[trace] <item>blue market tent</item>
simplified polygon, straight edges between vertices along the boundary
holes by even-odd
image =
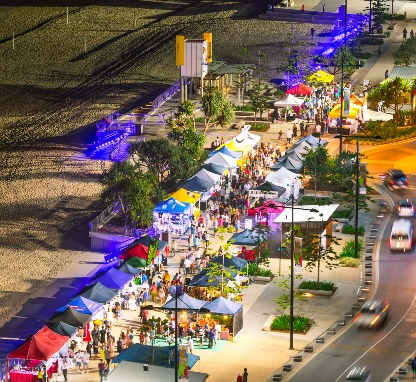
[[[207,310],[212,314],[216,314],[232,316],[232,320],[230,325],[227,325],[227,327],[234,336],[243,328],[243,305],[233,302],[222,297],[220,297],[214,300],[206,302],[202,308],[202,310]]]
[[[223,256],[217,256],[213,258],[212,258],[210,262],[218,263],[219,264],[224,264],[225,267],[228,268],[239,270],[241,270],[246,266],[247,262],[247,261],[243,259],[236,256],[233,256],[229,257],[225,255]]]
[[[242,154],[242,152],[238,152],[230,149],[226,146],[224,145],[218,149],[211,152],[208,156],[208,158],[218,153],[219,152],[225,155],[227,155],[236,159],[237,159],[241,158]]]
[[[97,282],[97,283],[89,287],[84,291],[80,294],[80,296],[85,297],[91,300],[101,303],[106,303],[109,301],[118,294],[118,288],[116,288],[112,289],[105,286],[100,282]]]
[[[153,211],[156,213],[179,214],[189,214],[191,210],[191,204],[178,201],[173,198],[170,198],[166,200],[157,204],[154,209]]]
[[[110,268],[110,269],[88,284],[92,285],[98,282],[102,283],[106,287],[112,289],[121,289],[134,277],[130,274],[125,273],[114,268]]]
[[[190,282],[189,285],[190,287],[194,287],[198,286],[199,287],[218,286],[221,282],[221,277],[219,276],[211,276],[207,274],[207,270],[205,270],[200,273],[194,276]]]
[[[224,297],[220,296],[214,300],[206,302],[203,307],[203,309],[206,309],[210,311],[210,313],[217,314],[235,315],[240,312],[243,308],[243,304],[236,303],[224,298]]]
[[[170,300],[164,304],[161,308],[161,309],[166,310],[179,310],[184,311],[182,310],[198,311],[205,303],[205,301],[199,300],[192,297],[185,293],[183,294],[175,297]]]
[[[133,275],[135,276],[141,272],[141,269],[136,268],[124,261],[123,264],[122,262],[118,268],[118,270],[120,270],[122,272]]]
[[[56,333],[59,334],[69,337],[71,337],[78,331],[78,327],[70,325],[64,322],[61,321],[53,324],[49,324],[49,328]]]
[[[64,311],[69,307],[73,308],[77,311],[84,314],[94,315],[100,311],[103,310],[103,305],[100,303],[93,301],[81,296],[79,296],[74,299],[57,310],[58,312],[62,312]]]
[[[175,366],[174,357],[174,346],[153,346],[138,344],[134,344],[134,345],[124,350],[115,357],[112,361],[114,363],[120,363],[123,361],[127,361],[172,368]],[[186,353],[188,360],[188,366],[190,370],[193,367],[200,358],[200,357],[190,353]]]

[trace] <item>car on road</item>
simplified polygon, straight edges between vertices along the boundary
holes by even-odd
[[[365,302],[357,316],[355,317],[354,322],[358,327],[363,328],[374,328],[379,326],[386,321],[387,317],[388,318],[390,306],[385,300],[370,300]]]
[[[355,381],[368,382],[372,381],[372,376],[371,372],[365,367],[355,366],[348,372],[346,379],[346,381]]]
[[[413,217],[414,215],[414,205],[412,201],[408,199],[404,200],[400,200],[397,204],[397,213],[399,217]]]
[[[412,250],[413,236],[413,228],[410,220],[404,219],[394,220],[392,227],[389,242],[391,252],[396,251],[404,252]]]
[[[402,170],[389,170],[385,175],[384,184],[391,190],[401,189],[404,188],[408,188],[408,181],[406,176]]]

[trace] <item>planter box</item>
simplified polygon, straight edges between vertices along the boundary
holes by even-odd
[[[295,290],[299,293],[308,293],[316,296],[320,296],[331,297],[335,292],[335,290],[331,291],[322,290],[318,290],[300,289]]]
[[[267,283],[272,281],[273,280],[273,276],[268,277],[264,276],[251,276],[255,282],[260,282]]]

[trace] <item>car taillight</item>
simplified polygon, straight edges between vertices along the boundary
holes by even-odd
[[[388,309],[389,305],[388,303],[384,308],[383,311],[384,312]]]
[[[371,321],[371,325],[373,325],[377,322],[380,317],[380,316],[378,313],[375,318]]]
[[[360,317],[362,313],[360,313],[354,318],[354,322],[355,321]]]
[[[389,241],[389,246],[391,246],[391,239],[389,239],[389,240],[388,243]]]
[[[393,185],[394,185],[394,183],[391,179],[390,184]]]

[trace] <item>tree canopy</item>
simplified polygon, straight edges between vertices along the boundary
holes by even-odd
[[[400,65],[409,66],[412,64],[416,64],[416,38],[410,38],[400,46],[398,50],[395,52],[393,56],[395,65]]]
[[[202,98],[202,109],[204,113],[205,119],[205,133],[209,127],[217,125],[221,126],[223,128],[227,127],[234,119],[234,112],[231,105],[230,101],[225,97],[224,93],[214,88],[207,88],[203,97]]]
[[[407,80],[400,77],[396,77],[392,79],[387,79],[371,90],[368,95],[368,99],[370,103],[373,107],[379,102],[384,101],[384,107],[393,108],[395,113],[403,107],[403,105],[409,102],[409,99],[407,93],[409,89],[409,83]]]
[[[328,57],[319,57],[316,61],[321,64],[324,70],[333,75],[341,74],[342,70],[342,67],[344,67],[344,74],[351,75],[355,71],[356,65],[356,59],[353,55],[348,47],[341,46],[334,51],[332,56]]]

